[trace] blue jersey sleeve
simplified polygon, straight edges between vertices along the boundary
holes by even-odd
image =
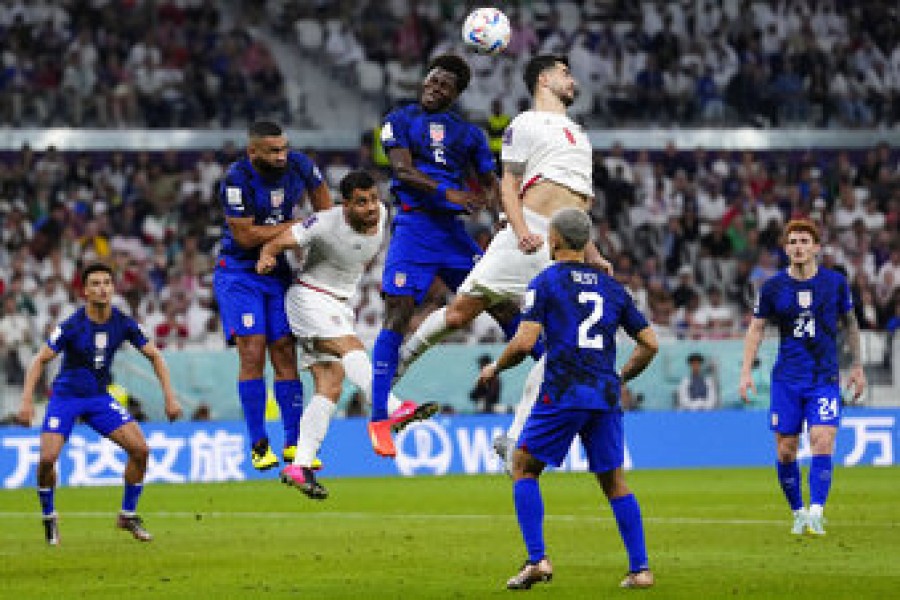
[[[67,322],[63,322],[55,327],[46,341],[48,347],[56,353],[60,353],[65,350],[70,340],[71,334],[71,327],[69,327]]]
[[[235,217],[240,218],[253,216],[253,207],[251,204],[253,196],[249,191],[248,185],[243,181],[234,172],[229,172],[220,186],[219,194],[221,204],[227,217]]]
[[[767,281],[762,287],[757,297],[757,300],[754,306],[753,314],[754,318],[769,319],[773,312],[772,301],[771,286]]]
[[[530,321],[539,323],[543,325],[545,322],[547,301],[550,295],[546,291],[546,287],[543,283],[543,278],[539,276],[530,282],[525,295],[522,311],[522,321]]]
[[[138,323],[133,319],[129,317],[125,317],[124,338],[129,341],[132,346],[137,349],[143,348],[149,341],[145,333]]]
[[[637,308],[631,295],[622,289],[622,293],[625,299],[622,309],[620,320],[620,324],[627,334],[633,338],[641,331],[649,326],[647,319]]]
[[[294,164],[301,177],[308,192],[311,192],[319,187],[324,180],[320,170],[307,155],[299,152],[291,152],[289,158]]]
[[[851,290],[845,277],[838,275],[839,279],[838,294],[838,315],[844,315],[854,308]]]
[[[400,110],[395,110],[386,116],[380,134],[383,147],[386,153],[395,148],[410,148],[409,131],[409,124],[407,120]]]
[[[474,125],[470,127],[470,142],[471,146],[470,155],[477,172],[480,174],[490,173],[495,171],[496,165],[493,153],[490,150],[487,139],[483,131]]]

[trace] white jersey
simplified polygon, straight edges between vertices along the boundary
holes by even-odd
[[[592,174],[593,157],[590,140],[581,127],[564,114],[530,110],[520,114],[512,120],[504,133],[501,156],[503,162],[523,163],[525,167],[521,192],[541,179],[549,180],[589,197],[594,197]]]
[[[366,266],[377,254],[383,242],[387,210],[382,204],[377,231],[368,235],[358,233],[346,222],[341,205],[315,213],[300,223],[294,225],[291,230],[296,242],[307,250],[304,266],[297,275],[298,281],[320,289],[344,301],[354,296]]]

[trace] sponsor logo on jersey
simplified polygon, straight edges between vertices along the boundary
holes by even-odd
[[[277,207],[281,206],[284,200],[285,193],[283,189],[278,189],[270,191],[270,200],[272,207]]]
[[[382,142],[387,142],[394,141],[394,136],[391,123],[388,122],[384,124],[381,130],[381,138]]]
[[[443,123],[437,123],[433,122],[429,124],[429,132],[431,140],[433,144],[442,144],[445,138],[445,127]]]
[[[105,332],[96,332],[94,336],[94,344],[96,349],[100,350],[106,348],[108,344],[108,334]]]
[[[241,189],[237,187],[226,187],[226,195],[227,203],[231,206],[237,207],[242,205],[242,196]]]
[[[399,273],[395,273],[394,280],[394,284],[398,287],[404,287],[406,282],[407,278],[406,274],[402,272],[397,272]]]
[[[242,316],[242,323],[245,328],[249,328],[253,326],[255,321],[253,313],[244,313]]]
[[[798,305],[802,308],[809,308],[812,303],[812,290],[800,290],[797,294],[797,299]]]

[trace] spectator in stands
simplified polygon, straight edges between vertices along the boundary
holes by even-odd
[[[681,379],[676,392],[676,407],[680,410],[692,411],[705,410],[711,410],[717,407],[718,401],[717,383],[714,377],[704,369],[704,357],[698,353],[691,353],[688,358],[689,373]]]

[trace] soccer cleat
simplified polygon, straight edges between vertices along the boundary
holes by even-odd
[[[308,497],[312,499],[323,500],[329,496],[326,488],[317,482],[312,469],[307,467],[303,467],[296,465],[287,465],[281,472],[281,481],[287,485],[297,488]]]
[[[802,508],[794,511],[794,518],[791,530],[791,534],[796,535],[801,535],[805,533],[807,525],[808,517],[806,509]]]
[[[293,463],[296,456],[297,448],[296,444],[291,446],[286,446],[283,450],[282,456],[285,463],[289,465]],[[317,457],[315,457],[310,467],[314,471],[320,471],[323,467],[323,462]]]
[[[150,542],[153,538],[152,534],[145,529],[141,517],[134,515],[127,515],[120,513],[117,518],[116,527],[123,530],[130,532],[135,539],[144,542]]]
[[[273,468],[279,464],[279,460],[270,447],[267,440],[262,440],[255,444],[251,451],[251,459],[252,465],[256,470],[263,471]]]
[[[650,570],[646,569],[638,572],[629,572],[620,584],[620,588],[639,589],[651,588],[655,583],[653,574]]]
[[[536,583],[552,581],[552,566],[548,558],[544,557],[539,561],[535,563],[526,561],[518,573],[507,581],[506,588],[512,590],[528,590]]]
[[[59,545],[60,539],[58,525],[58,518],[56,514],[44,515],[42,519],[44,529],[45,539],[48,545],[55,546]]]
[[[369,436],[374,450],[377,455],[384,457],[392,457],[396,456],[396,449],[391,435],[392,423],[390,419],[379,421],[370,421],[367,426]]]
[[[515,448],[515,441],[505,434],[499,434],[494,439],[492,445],[495,452],[501,460],[503,469],[507,475],[512,476],[512,455]]]
[[[391,432],[396,433],[401,431],[412,422],[426,420],[438,412],[440,408],[438,404],[433,402],[427,402],[420,405],[408,400],[403,402],[399,408],[391,414],[388,420],[391,424]]]
[[[814,515],[810,514],[806,521],[806,531],[810,534],[816,536],[822,536],[826,535],[826,531],[824,529],[825,518],[821,515]]]

